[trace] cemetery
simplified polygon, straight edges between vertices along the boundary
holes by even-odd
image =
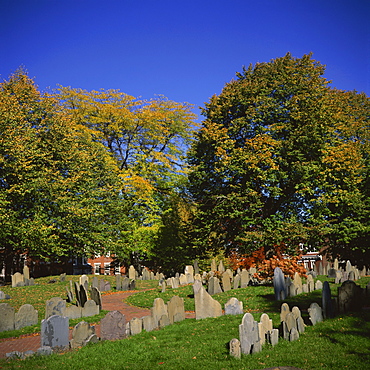
[[[62,275],[44,280],[50,287],[57,284],[63,294],[45,299],[43,306],[26,303],[16,308],[12,306],[12,296],[16,296],[18,290],[36,289],[40,287],[37,278],[34,282],[27,275],[27,269],[13,277],[11,286],[0,287],[0,339],[0,345],[6,341],[6,333],[15,333],[32,328],[40,333],[40,347],[35,351],[21,352],[17,349],[7,354],[0,364],[10,364],[15,361],[26,368],[31,361],[53,363],[58,356],[68,356],[72,359],[84,351],[98,351],[110,341],[112,346],[122,341],[135,342],[141,338],[145,346],[159,338],[163,341],[173,335],[177,337],[175,346],[185,349],[184,342],[190,343],[186,335],[178,337],[180,332],[189,332],[193,340],[203,332],[216,336],[222,335],[223,345],[219,346],[216,353],[209,354],[216,349],[200,349],[207,346],[207,341],[196,344],[191,350],[196,354],[190,358],[194,364],[194,368],[198,368],[203,353],[223,359],[229,368],[236,368],[240,365],[263,359],[255,369],[263,369],[267,359],[276,357],[283,364],[303,369],[316,369],[315,364],[298,365],[299,361],[279,358],[279,352],[285,352],[290,346],[304,345],[308,334],[313,342],[316,334],[313,330],[328,321],[342,321],[348,315],[368,318],[370,306],[370,283],[369,272],[365,269],[360,271],[347,262],[346,268],[336,269],[330,265],[316,267],[303,278],[296,272],[293,278],[285,277],[280,267],[275,268],[272,284],[257,283],[254,278],[255,271],[246,269],[234,271],[213,260],[208,271],[199,271],[198,266],[186,266],[184,271],[167,278],[162,274],[155,274],[144,268],[141,275],[131,267],[129,276],[104,276],[104,280],[92,275],[70,276]],[[102,298],[118,291],[136,291],[126,299],[129,305],[147,308],[150,314],[128,320],[119,310],[107,311],[102,310]]]

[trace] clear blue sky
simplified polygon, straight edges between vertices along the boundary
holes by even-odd
[[[152,98],[156,94],[162,94],[173,100],[203,106],[214,93],[219,94],[225,83],[234,78],[235,73],[251,63],[264,62],[285,55],[289,50],[296,58],[313,51],[313,58],[328,66],[325,77],[333,81],[332,85],[340,89],[362,91],[370,96],[370,0],[239,0],[205,0],[98,0],[0,0],[0,79],[5,79],[21,65],[26,67],[30,77],[34,77],[40,89],[53,88],[58,84],[92,90],[115,88],[131,95]]]

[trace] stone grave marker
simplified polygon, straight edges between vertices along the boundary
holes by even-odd
[[[75,290],[75,294],[77,305],[81,304],[80,303],[80,286],[78,282],[75,282],[74,285]]]
[[[301,315],[301,312],[297,306],[294,306],[292,309],[292,313],[296,321],[296,326],[299,333],[303,333],[305,330],[305,326],[304,321]]]
[[[111,285],[109,281],[105,281],[104,287],[104,291],[108,291],[111,290]]]
[[[131,280],[129,286],[129,290],[135,290],[136,288],[136,280]]]
[[[74,319],[81,318],[82,316],[82,308],[74,305],[70,305],[72,306],[67,306],[65,310],[64,316],[68,317],[70,319]]]
[[[171,279],[171,285],[172,289],[176,289],[179,288],[179,284],[180,284],[179,278],[173,277]]]
[[[159,321],[163,315],[168,315],[167,304],[166,306],[162,298],[156,298],[153,303],[153,307],[151,309],[151,314],[154,320],[154,321],[156,328],[159,326]]]
[[[142,317],[142,319],[143,329],[148,332],[152,331],[156,328],[153,317],[150,315]]]
[[[113,340],[126,338],[126,321],[125,317],[121,312],[117,311],[110,311],[101,321],[101,340]]]
[[[73,328],[72,333],[72,338],[70,341],[70,346],[72,349],[84,346],[86,345],[88,340],[92,341],[91,340],[91,336],[95,335],[95,327],[84,321],[81,321]]]
[[[363,297],[363,292],[362,288],[352,281],[349,280],[342,283],[341,287],[338,287],[338,304],[339,312],[342,313],[359,310],[361,308]]]
[[[25,281],[26,279],[28,280],[30,279],[30,275],[29,268],[26,264],[23,268],[23,274]]]
[[[290,332],[289,339],[289,341],[294,341],[298,339],[299,339],[299,333],[296,327],[293,327]]]
[[[97,277],[98,276],[94,276],[92,280],[92,287],[99,288],[99,281]]]
[[[315,283],[315,290],[321,290],[323,287],[323,283],[319,280],[318,279]]]
[[[331,292],[329,284],[326,280],[323,284],[322,293],[322,310],[323,316],[325,319],[334,317],[333,316],[333,308],[332,303]]]
[[[211,264],[211,271],[217,271],[217,263],[215,259],[212,259]]]
[[[7,303],[0,303],[0,318],[1,316],[0,325],[0,332],[12,330],[14,330],[15,320],[15,309],[12,307]]]
[[[222,259],[219,263],[218,267],[218,271],[222,273],[225,272],[225,268]]]
[[[323,321],[322,309],[321,308],[316,302],[312,303],[308,309],[309,316],[310,322],[311,320],[312,325],[316,325],[316,323]]]
[[[82,309],[82,317],[88,317],[98,315],[100,311],[99,308],[99,307],[94,300],[91,299],[86,301],[83,308]]]
[[[249,273],[246,269],[243,269],[241,273],[240,286],[242,288],[244,288],[248,286],[250,280]]]
[[[139,334],[142,332],[143,325],[142,320],[141,318],[132,318],[130,321],[130,335],[134,335]]]
[[[121,283],[121,287],[122,291],[126,291],[129,290],[130,280],[128,277],[124,276]]]
[[[214,276],[210,278],[208,282],[208,292],[210,295],[219,294],[217,293],[222,293],[222,291],[219,280],[216,276]]]
[[[23,304],[15,314],[14,322],[14,326],[15,330],[21,329],[21,328],[34,325],[37,325],[38,321],[38,311],[30,304]]]
[[[66,278],[66,273],[62,273],[61,275],[60,273],[59,281],[61,282],[65,282]]]
[[[241,357],[241,347],[240,342],[237,338],[233,338],[229,343],[229,351],[231,356],[240,359]]]
[[[182,285],[187,285],[188,283],[186,276],[183,274],[181,274],[179,278],[179,284]]]
[[[80,287],[79,301],[78,304],[80,307],[84,307],[85,304],[88,298],[87,297],[87,292],[85,286],[85,284],[81,284]]]
[[[45,320],[54,315],[57,315],[64,316],[66,307],[66,301],[59,297],[54,297],[46,301],[45,316]]]
[[[164,280],[161,284],[161,292],[164,293],[165,293],[166,289],[166,283]]]
[[[194,271],[194,275],[199,274],[200,272],[198,262],[198,260],[194,260],[193,265]]]
[[[86,282],[88,286],[88,276],[84,274],[80,276],[79,280],[79,284],[85,286]]]
[[[119,291],[123,290],[122,287],[122,280],[121,275],[115,275],[116,285],[116,290]]]
[[[217,301],[212,298],[204,288],[201,282],[196,280],[193,285],[194,296],[195,302],[195,312],[197,320],[206,318],[211,317],[218,317],[222,315],[222,311],[221,304]]]
[[[286,289],[284,275],[282,271],[278,266],[274,270],[274,274],[273,281],[275,297],[276,300],[284,300],[286,297]]]
[[[243,302],[234,297],[231,297],[225,304],[225,315],[236,315],[243,314]]]
[[[240,285],[240,282],[241,278],[240,274],[236,274],[234,278],[233,287],[233,289],[238,289]]]
[[[135,280],[136,278],[136,271],[133,265],[130,265],[129,270],[129,276],[128,276],[130,280]]]
[[[171,324],[169,319],[168,315],[162,315],[159,321],[159,328],[162,328]]]
[[[285,319],[288,313],[290,313],[290,309],[288,304],[287,303],[283,303],[281,306],[280,321],[281,322],[285,321]]]
[[[272,329],[272,331],[267,334],[267,341],[273,346],[277,345],[279,340],[279,330],[277,329]]]
[[[48,318],[41,321],[41,347],[46,346],[53,348],[67,348],[69,345],[69,321],[68,317],[57,315],[53,315]]]
[[[285,340],[290,340],[290,336],[293,328],[297,330],[297,322],[295,317],[293,313],[291,312],[289,312],[286,316],[284,321],[282,323],[283,332],[283,336]]]
[[[67,302],[72,302],[74,299],[73,293],[69,290],[68,286],[66,286],[67,298]]]
[[[327,277],[330,278],[334,278],[335,280],[336,276],[337,270],[333,268],[332,268],[328,270],[328,274]]]
[[[239,326],[239,337],[241,348],[241,352],[244,354],[249,354],[259,352],[261,349],[261,345],[259,335],[258,324],[250,313],[246,313],[243,317],[242,322]]]
[[[93,287],[92,286],[90,296],[91,294],[91,299],[95,301],[96,304],[99,308],[100,311],[102,308],[102,303],[101,294],[99,290],[95,287]]]
[[[339,262],[337,258],[335,258],[334,262],[333,267],[335,270],[339,270]]]
[[[273,326],[272,321],[267,314],[263,313],[261,316],[260,321],[258,324],[259,336],[261,343],[261,345],[265,344],[266,340],[268,340],[270,333],[273,329]]]
[[[311,275],[307,275],[307,282],[306,282],[308,286],[308,292],[313,292],[315,290],[315,286],[313,276]]]
[[[228,272],[224,272],[222,275],[222,287],[224,292],[231,290],[231,281],[230,276]]]
[[[12,287],[24,286],[24,278],[22,273],[17,272],[12,275]]]
[[[187,280],[187,284],[191,284],[194,283],[194,275],[189,273],[186,273],[185,275]]]
[[[177,296],[173,296],[167,304],[167,310],[170,324],[172,324],[175,322],[183,321],[185,318],[184,299]]]

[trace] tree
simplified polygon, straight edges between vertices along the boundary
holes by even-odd
[[[344,243],[341,253],[355,240],[352,227],[351,233],[346,225],[358,225],[358,235],[368,235],[368,228],[363,222],[368,214],[368,192],[369,124],[369,99],[363,94],[332,89],[323,75],[325,68],[310,55],[294,59],[289,53],[283,57],[243,69],[242,73],[237,73],[237,79],[227,84],[219,96],[214,95],[202,111],[206,118],[194,144],[189,152],[190,176],[190,190],[198,205],[194,235],[196,245],[228,251],[235,249],[242,253],[251,252],[264,247],[267,253],[273,252],[274,247],[284,242],[291,254],[302,243],[314,246],[332,246],[332,252],[338,251],[339,243]],[[369,249],[368,244],[361,247]]]
[[[48,96],[42,96],[31,79],[21,69],[0,85],[0,244],[0,263],[5,264],[7,277],[17,268],[16,263],[22,253],[48,260],[65,256],[88,254],[105,249],[116,249],[125,245],[128,252],[124,234],[130,227],[127,197],[122,185],[115,163],[102,145],[94,140],[89,130],[75,122],[67,115],[59,110],[55,100]],[[117,213],[121,214],[121,218],[114,217]]]
[[[186,172],[184,157],[195,128],[194,115],[189,104],[171,101],[162,96],[149,100],[138,99],[117,90],[88,91],[69,87],[59,87],[54,96],[59,102],[62,110],[68,114],[74,121],[90,130],[95,141],[103,144],[114,160],[120,175],[122,182],[131,202],[131,210],[130,215],[134,226],[130,235],[130,245],[148,262],[152,257],[152,263],[158,266],[164,263],[159,256],[163,256],[163,232],[166,215],[172,212],[171,204],[173,199],[177,199],[180,193],[179,186]],[[171,241],[171,245],[179,247],[182,242],[178,238]],[[119,250],[114,251],[119,255]]]

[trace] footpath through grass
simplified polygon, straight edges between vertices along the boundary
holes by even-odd
[[[123,340],[111,342],[107,341],[62,354],[56,354],[46,357],[34,357],[24,360],[0,361],[0,368],[9,369],[122,369],[233,369],[260,369],[277,366],[294,366],[305,370],[318,369],[355,369],[364,370],[370,367],[370,313],[368,309],[364,311],[340,316],[306,328],[305,333],[301,334],[300,339],[294,342],[288,342],[281,339],[276,347],[265,345],[261,353],[245,356],[239,360],[230,357],[228,353],[228,342],[233,338],[239,338],[238,329],[243,315],[231,316],[200,320],[191,319],[154,331],[137,335]],[[258,322],[261,315],[265,311],[273,319],[274,327],[278,327],[281,302],[273,301],[273,287],[249,287],[213,296],[223,304],[232,296],[243,300],[245,310],[251,312]],[[171,294],[184,296],[187,309],[192,309],[192,288],[188,286],[162,293],[158,289],[148,292],[138,293],[128,298],[131,304],[139,299],[142,307],[151,307],[153,302],[152,298],[160,297],[169,301]],[[321,303],[321,292],[316,291],[285,300],[291,308],[296,305],[302,310],[306,319],[305,311],[313,301]],[[364,278],[355,283],[365,286],[370,278]],[[332,293],[336,293],[335,286]],[[144,303],[151,300],[150,304]]]

